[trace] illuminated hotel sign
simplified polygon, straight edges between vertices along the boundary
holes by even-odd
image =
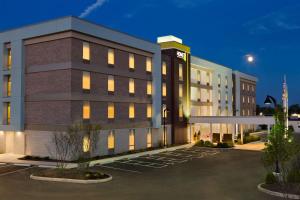
[[[185,52],[177,51],[177,58],[184,59],[182,60],[186,61],[186,53]]]

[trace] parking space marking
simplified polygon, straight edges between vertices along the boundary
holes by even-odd
[[[154,168],[160,169],[161,168],[167,167],[167,165],[155,164],[154,164],[150,162],[141,162],[132,160],[130,161],[124,161],[126,162],[122,161],[124,162],[120,161],[122,162],[118,161],[114,161],[117,163],[121,163],[131,165],[141,166],[145,167]]]
[[[141,174],[142,172],[135,170],[131,170],[115,167],[114,167],[106,165],[96,165],[103,168],[106,168],[115,170],[128,172],[137,173]]]
[[[27,170],[33,168],[34,168],[38,166],[29,166],[31,167],[27,167],[25,168],[19,169],[4,173],[0,174],[0,177],[3,176],[15,173]],[[11,164],[10,166],[12,166]]]

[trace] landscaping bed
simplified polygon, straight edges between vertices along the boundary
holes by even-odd
[[[202,140],[198,141],[197,141],[194,146],[203,147],[219,148],[230,148],[234,147],[234,144],[231,142],[219,142],[216,144],[213,143],[209,141],[205,141]]]
[[[84,183],[94,183],[105,182],[111,180],[112,178],[110,175],[102,173],[98,171],[94,171],[86,169],[48,169],[37,172],[31,175],[31,179],[47,181],[63,182]]]
[[[261,187],[268,190],[276,192],[279,192],[285,194],[289,194],[300,195],[300,184],[298,183],[288,183],[288,184],[284,186],[277,183],[273,184],[262,184]]]

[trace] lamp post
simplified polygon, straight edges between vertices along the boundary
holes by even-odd
[[[269,95],[268,94],[264,102],[265,105],[269,105],[273,103],[274,105],[274,111],[275,113],[278,107],[277,102],[275,98]],[[276,158],[275,164],[276,166],[275,171],[276,173],[280,173],[279,164],[278,158],[277,160]]]
[[[163,139],[164,147],[168,146],[167,145],[166,140],[167,137],[166,132],[166,116],[167,112],[170,112],[168,111],[170,110],[165,107],[163,111]]]

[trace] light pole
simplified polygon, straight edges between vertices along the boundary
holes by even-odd
[[[167,114],[166,116],[167,112],[170,112],[168,111],[170,110],[165,107],[163,111],[163,127],[164,125],[163,130],[163,137],[164,147],[168,146],[167,145],[166,138],[167,138],[166,131],[166,120]]]
[[[265,105],[269,105],[273,103],[274,105],[274,111],[275,113],[278,107],[277,102],[275,98],[269,95],[268,94],[264,102]],[[276,173],[280,173],[279,164],[278,157],[275,162],[276,167],[275,170]]]

